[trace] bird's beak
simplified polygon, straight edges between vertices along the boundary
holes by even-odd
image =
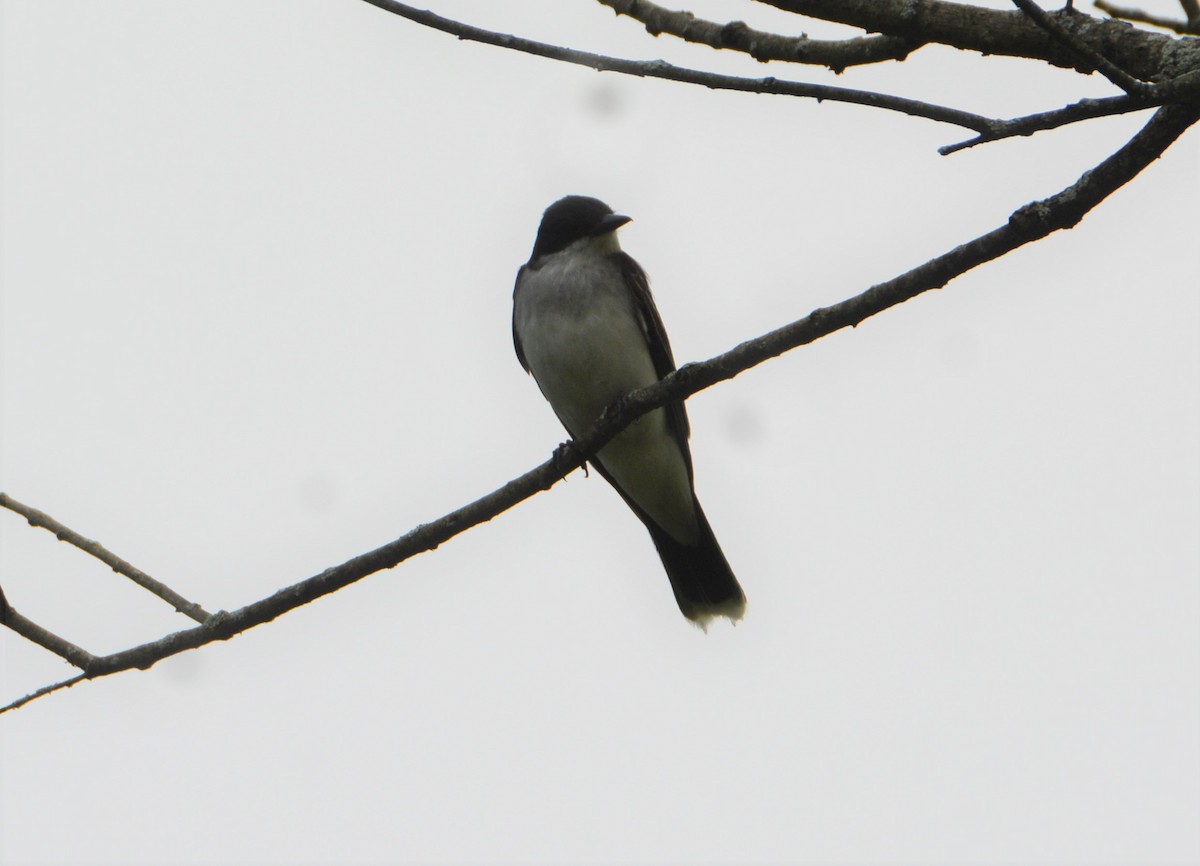
[[[602,218],[597,226],[593,234],[597,236],[605,235],[618,229],[633,220],[626,215],[616,214],[610,214]]]

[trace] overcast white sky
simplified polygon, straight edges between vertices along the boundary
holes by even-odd
[[[750,600],[745,622],[700,633],[680,617],[648,535],[601,479],[579,475],[441,548],[233,640],[58,694],[0,718],[0,860],[7,864],[522,862],[1200,862],[1200,324],[1195,229],[1200,137],[1193,132],[1080,225],[872,320],[708,390],[689,401],[699,496]],[[622,243],[647,268],[679,362],[702,359],[881,281],[1002,223],[1017,205],[1056,192],[1129,138],[1146,117],[1107,120],[940,158],[962,130],[865,108],[727,93],[609,75],[455,40],[354,1],[6,2],[3,12],[3,258],[0,489],[59,518],[210,609],[233,609],[387,541],[488,491],[546,458],[565,434],[511,352],[510,291],[545,206],[564,193],[594,194],[633,218]],[[1112,88],[1064,71],[937,50],[840,76],[761,65],[660,39],[593,3],[429,1],[438,11],[486,26],[606,53],[885,90],[1000,116],[1046,109]],[[16,609],[95,653],[115,651],[191,624],[121,578],[7,512],[0,515],[0,582]],[[0,630],[0,704],[73,673],[61,660]],[[687,9],[791,31],[825,32],[769,10],[711,1]]]

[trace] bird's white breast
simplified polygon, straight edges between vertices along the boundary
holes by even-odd
[[[616,260],[599,250],[572,248],[548,257],[537,269],[525,268],[515,299],[514,324],[527,364],[544,395],[572,436],[587,430],[615,398],[658,381],[645,329]],[[597,456],[622,489],[676,538],[688,544],[697,533],[688,468],[678,443],[667,428],[665,411],[658,409],[642,417],[606,445]]]
[[[657,381],[644,330],[615,261],[602,257],[574,258],[558,255],[550,257],[540,269],[526,271],[516,300],[515,323],[527,364],[543,392],[572,434],[578,434],[597,419],[606,406],[619,396]]]

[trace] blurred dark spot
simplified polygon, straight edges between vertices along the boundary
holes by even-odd
[[[605,120],[614,119],[621,114],[625,106],[625,99],[619,87],[614,82],[600,82],[588,89],[584,95],[584,109],[598,119]]]
[[[761,442],[765,436],[766,431],[759,412],[756,408],[749,404],[745,404],[729,408],[725,415],[725,431],[730,440],[739,445],[748,446]]]
[[[196,682],[202,674],[202,662],[198,654],[194,651],[188,651],[164,660],[161,664],[161,668],[169,679],[176,685],[190,685]]]

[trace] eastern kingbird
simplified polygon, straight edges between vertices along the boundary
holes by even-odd
[[[584,432],[616,398],[655,382],[676,369],[672,353],[644,271],[619,245],[615,231],[630,221],[593,197],[566,196],[545,209],[530,260],[519,270],[514,291],[513,336],[518,361],[533,378],[572,437]],[[746,601],[696,497],[688,438],[689,426],[682,400],[643,415],[603,447],[591,462],[646,526],[659,553],[682,613],[702,628],[714,617],[742,618]]]

